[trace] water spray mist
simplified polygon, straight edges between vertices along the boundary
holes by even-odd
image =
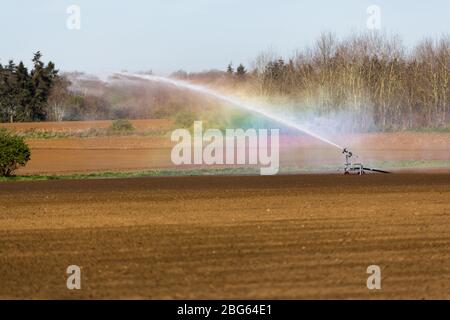
[[[279,123],[307,134],[317,139],[341,150],[346,157],[346,162],[344,166],[344,173],[348,174],[353,173],[362,174],[366,171],[371,171],[385,173],[389,173],[382,170],[364,167],[362,163],[352,163],[348,160],[354,155],[349,150],[323,137],[299,124],[267,110],[265,110],[258,106],[241,100],[239,98],[227,96],[211,89],[202,86],[189,83],[185,81],[158,76],[122,73],[116,73],[117,76],[136,78],[151,81],[168,84],[181,88],[186,89],[206,95],[231,104],[243,109],[256,113],[273,120]]]
[[[208,88],[202,86],[189,83],[185,81],[177,80],[159,76],[149,75],[144,75],[121,73],[116,74],[120,76],[140,78],[145,80],[164,83],[173,85],[177,87],[186,89],[206,95],[213,97],[219,100],[225,101],[238,107],[261,115],[265,117],[273,120],[288,127],[294,128],[339,149],[343,150],[344,148],[337,144],[288,119],[284,118],[269,111],[264,110],[257,106],[246,102],[234,97],[227,96]]]

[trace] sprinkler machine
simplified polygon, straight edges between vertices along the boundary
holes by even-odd
[[[354,156],[353,153],[346,148],[344,148],[342,152],[345,156],[344,173],[346,175],[353,174],[362,175],[366,173],[366,171],[376,172],[381,173],[390,173],[390,172],[378,169],[364,167],[362,163],[355,163],[351,162],[351,158]]]

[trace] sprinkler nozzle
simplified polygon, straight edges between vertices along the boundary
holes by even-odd
[[[348,154],[350,158],[352,155],[353,155],[351,151],[350,151],[346,148],[344,148],[342,152],[344,154]]]

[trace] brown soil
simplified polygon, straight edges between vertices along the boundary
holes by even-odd
[[[31,160],[24,169],[19,170],[19,174],[54,173],[63,173],[101,171],[141,170],[159,168],[174,167],[170,158],[171,149],[176,144],[170,140],[170,134],[163,136],[124,136],[57,139],[34,139],[28,141],[32,151]],[[336,141],[345,146],[351,146],[352,150],[360,156],[359,160],[364,162],[371,161],[434,160],[450,160],[450,133],[379,133],[348,136],[344,137],[336,137]],[[323,166],[329,166],[343,163],[343,157],[340,151],[321,142],[300,134],[282,136],[280,142],[280,159],[281,167],[309,167],[319,169]]]
[[[29,140],[28,142],[31,148],[32,155],[28,165],[17,172],[20,174],[53,173],[62,173],[107,171],[142,170],[146,169],[166,167],[171,165],[170,155],[171,145],[170,137],[124,137],[117,136],[113,137],[77,138],[63,139],[39,140]]]
[[[78,138],[50,139],[31,139],[27,141],[31,147],[32,154],[31,160],[26,167],[19,170],[17,174],[60,174],[80,172],[107,171],[130,171],[174,167],[170,158],[171,149],[176,144],[171,141],[169,134],[146,136],[139,135]],[[375,133],[334,136],[329,138],[345,147],[349,147],[360,156],[359,160],[365,163],[369,161],[438,160],[450,160],[450,133],[426,133],[399,132],[395,133]],[[318,140],[297,132],[289,132],[283,131],[280,140],[280,159],[281,167],[305,167],[318,169],[343,163],[343,157],[340,151]],[[86,131],[91,128],[107,128],[113,121],[81,121],[0,124],[0,126],[22,132],[34,128],[40,130],[70,132]],[[168,131],[173,125],[172,120],[162,119],[160,120],[132,120],[134,127],[139,131]],[[450,167],[435,169],[441,172],[450,172]]]
[[[93,128],[108,128],[114,122],[110,120],[97,120],[95,121],[73,121],[51,122],[35,122],[13,123],[0,123],[0,128],[5,128],[16,131],[24,131],[32,129],[47,131],[58,131],[62,132],[79,131],[87,130]],[[147,120],[130,120],[135,128],[139,130],[145,130],[166,129],[171,127],[172,121],[165,119],[149,119]]]
[[[357,176],[325,175],[253,177],[194,177],[0,183],[0,298],[235,298],[450,298],[450,174],[426,175],[394,174]],[[67,291],[65,269],[72,264],[82,266],[82,290]],[[373,264],[380,265],[382,272],[382,290],[369,291],[366,286],[367,267]]]

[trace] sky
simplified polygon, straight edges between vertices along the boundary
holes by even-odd
[[[377,5],[380,9],[380,32],[399,35],[408,47],[426,37],[437,37],[443,34],[450,34],[450,0],[411,1],[401,0],[338,0],[309,0],[115,0],[0,0],[0,63],[6,63],[9,59],[22,60],[28,64],[34,51],[40,50],[44,56],[43,61],[53,60],[61,71],[80,71],[102,76],[117,71],[143,71],[152,70],[161,76],[180,69],[192,72],[210,69],[225,69],[228,63],[250,65],[258,54],[269,48],[283,56],[290,56],[295,50],[310,46],[321,32],[328,31],[334,32],[340,38],[354,32],[367,32],[367,21],[372,15],[367,13],[368,6]],[[74,12],[66,12],[70,5],[76,5],[80,10],[79,20],[74,20]],[[80,29],[76,28],[74,21],[79,21]]]

